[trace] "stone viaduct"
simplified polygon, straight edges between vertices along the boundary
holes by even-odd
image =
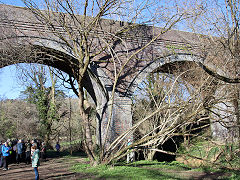
[[[206,62],[199,53],[199,40],[197,36],[192,33],[171,30],[165,33],[160,36],[146,48],[138,53],[137,50],[149,43],[154,35],[159,34],[162,28],[156,28],[145,26],[140,26],[136,29],[131,31],[130,35],[126,36],[124,40],[125,44],[116,41],[114,48],[118,54],[124,57],[116,62],[117,66],[124,63],[126,58],[125,54],[129,56],[136,53],[133,59],[129,62],[121,75],[117,85],[115,95],[114,93],[113,120],[111,126],[112,130],[112,134],[111,138],[113,139],[127,129],[132,126],[131,97],[140,82],[151,72],[158,70],[159,68],[163,71],[175,63],[182,63],[183,67],[185,62],[200,62],[207,66],[212,66],[211,62]],[[72,73],[70,65],[75,59],[67,48],[42,24],[26,8],[4,5],[0,5],[0,41],[1,57],[0,68],[13,64],[24,62],[35,63],[39,63],[51,66],[70,74]],[[102,53],[92,61],[89,68],[91,72],[85,78],[85,87],[95,102],[97,107],[97,115],[98,121],[101,125],[99,131],[100,134],[104,134],[109,113],[109,101],[113,87],[114,77],[114,70],[110,55],[106,53]],[[115,31],[122,26],[124,26],[124,22],[106,20],[105,25],[105,31],[101,30],[93,33],[102,34]],[[94,76],[98,77],[102,85],[96,82]],[[33,45],[31,49],[27,48],[27,42]]]

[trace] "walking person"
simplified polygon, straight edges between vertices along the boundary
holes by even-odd
[[[42,161],[46,161],[46,146],[45,142],[42,142],[41,147],[40,156]]]
[[[57,156],[60,156],[60,150],[61,146],[60,146],[59,142],[57,142],[55,147],[57,152]]]
[[[16,163],[17,157],[17,144],[18,140],[16,140],[13,142],[12,149],[12,162],[15,163]]]
[[[133,162],[134,158],[134,152],[129,152],[127,155],[127,163]],[[128,139],[127,144],[127,146],[130,146],[132,144],[132,140],[130,139]],[[126,151],[131,151],[129,149]]]
[[[0,145],[0,168],[4,167],[3,166],[3,161],[2,148],[3,144],[1,140]]]
[[[8,143],[9,142],[5,142],[3,146],[2,145],[2,150],[3,160],[2,158],[3,162],[3,168],[4,166],[3,170],[9,170],[8,165],[9,161],[8,163],[9,160],[8,159],[10,155],[10,152],[11,148]]]
[[[40,164],[39,158],[39,154],[40,150],[38,148],[36,143],[34,143],[31,148],[32,155],[31,159],[32,157],[32,167],[34,168],[35,176],[35,180],[39,180],[39,175],[38,168]]]
[[[30,164],[31,162],[31,144],[29,139],[25,144],[26,149],[25,154],[25,162],[26,164]]]
[[[17,149],[16,160],[18,165],[20,162],[22,162],[23,158],[24,144],[23,146],[22,140],[19,140],[17,144]]]
[[[8,160],[8,164],[16,162],[13,160],[13,155],[12,151],[13,147],[12,149],[13,145],[13,144],[12,140],[8,139],[7,142],[9,147],[10,147]]]

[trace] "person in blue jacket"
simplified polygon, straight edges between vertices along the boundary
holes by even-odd
[[[16,160],[19,165],[20,161],[21,163],[23,159],[24,150],[24,146],[22,142],[22,140],[19,140],[17,144],[17,149]]]
[[[5,142],[3,146],[2,147],[2,152],[3,160],[2,158],[3,162],[3,168],[4,166],[3,170],[8,170],[9,169],[8,166],[8,159],[10,155],[10,152],[11,148],[8,144],[8,142]]]
[[[55,147],[57,151],[57,156],[60,156],[60,149],[61,147],[58,141],[55,146]]]

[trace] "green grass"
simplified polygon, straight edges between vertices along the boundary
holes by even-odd
[[[117,163],[114,165],[99,165],[94,167],[86,163],[82,164],[78,163],[73,166],[73,171],[85,174],[88,178],[90,177],[97,178],[101,178],[109,180],[113,179],[122,180],[159,180],[163,180],[167,179],[171,180],[174,179],[174,180],[193,179],[192,175],[198,173],[199,171],[199,177],[203,176],[200,173],[210,174],[216,174],[216,177],[218,177],[218,174],[221,174],[221,179],[228,180],[240,180],[240,172],[236,171],[231,171],[209,168],[211,167],[203,167],[195,169],[176,161],[170,162],[171,163],[166,162],[148,161],[139,161],[128,164],[124,163],[125,162]],[[87,158],[86,160],[85,162],[87,162]]]
[[[170,162],[163,162],[153,161],[141,160],[143,161],[138,161],[128,164],[122,164],[126,166],[143,167],[159,168],[163,169],[180,170],[189,170],[193,169],[191,167],[184,164],[176,161]]]
[[[195,142],[191,144],[191,146],[187,149],[181,148],[180,152],[179,153],[192,155],[192,156],[201,158],[209,161],[210,165],[212,164],[211,161],[213,161],[220,166],[219,167],[219,168],[228,167],[228,168],[239,169],[240,167],[240,153],[236,153],[239,147],[235,144],[233,144],[217,145],[206,141],[198,141],[200,142]],[[188,159],[191,159],[190,155]],[[207,165],[207,161],[205,162],[206,164],[204,165]]]
[[[114,179],[125,180],[153,180],[158,179],[162,180],[169,179],[194,179],[193,177],[199,175],[199,178],[206,176],[206,178],[211,175],[215,175],[216,179],[233,180],[240,180],[240,171],[232,170],[228,170],[231,168],[223,168],[226,167],[239,167],[240,161],[239,154],[234,154],[232,160],[227,162],[226,159],[231,153],[235,151],[239,147],[231,145],[231,149],[228,145],[221,146],[217,146],[206,141],[197,141],[191,144],[191,146],[186,149],[182,148],[181,154],[187,153],[193,156],[200,157],[209,160],[208,163],[204,164],[197,168],[193,168],[189,166],[182,163],[176,161],[170,162],[146,161],[138,161],[131,163],[127,164],[125,161],[116,163],[113,165],[99,165],[95,167],[91,166],[86,162],[90,162],[85,157],[83,163],[79,163],[74,165],[72,170],[76,172],[83,173],[88,179],[100,178],[109,180]],[[209,161],[216,159],[218,156],[217,162],[219,166],[214,165]],[[190,162],[191,160],[190,156],[189,158]],[[231,166],[228,164],[231,163]]]
[[[80,172],[94,175],[99,178],[114,179],[120,179],[143,180],[148,179],[146,180],[165,179],[180,179],[178,174],[166,172],[166,170],[187,170],[191,169],[191,168],[183,164],[176,162],[168,163],[164,162],[150,161],[139,161],[134,163],[126,164],[122,163],[116,164],[113,166],[103,165],[99,165],[95,167],[90,166],[89,164],[77,164],[73,167],[75,172]]]

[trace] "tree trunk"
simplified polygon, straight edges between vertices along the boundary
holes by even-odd
[[[50,140],[51,130],[51,125],[48,124],[46,128],[47,131],[46,132],[44,140],[46,144],[46,147],[51,149],[52,148],[50,144]]]
[[[153,161],[154,156],[156,152],[157,151],[148,151],[147,154],[147,160],[152,161]]]
[[[87,154],[90,160],[91,164],[95,164],[97,163],[96,160],[93,149],[93,144],[91,131],[89,117],[84,108],[84,92],[82,86],[81,88],[81,84],[79,84],[79,109],[82,120],[82,124],[83,136],[83,142],[85,151]]]
[[[240,125],[239,127],[240,123],[240,119],[239,108],[239,101],[238,103],[239,99],[239,86],[237,85],[235,85],[235,89],[234,96],[235,96],[233,101],[235,114],[236,118],[236,124],[238,128],[236,133],[237,133],[238,143],[239,149],[240,147],[240,140],[239,142],[240,136]]]

